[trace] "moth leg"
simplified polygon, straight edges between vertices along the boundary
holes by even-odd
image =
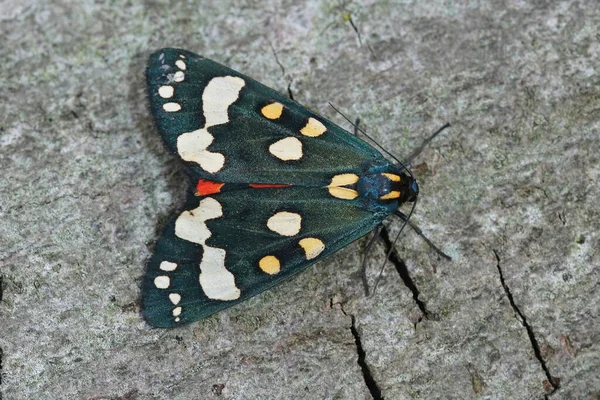
[[[367,276],[367,257],[376,241],[382,237],[380,235],[383,228],[383,224],[379,224],[373,231],[373,235],[366,246],[363,258],[362,267],[362,279],[366,297],[369,297],[370,293],[369,290],[369,286]]]
[[[446,259],[450,261],[453,259],[445,253],[434,244],[427,238],[419,227],[409,220],[409,218],[403,213],[397,210],[394,214],[404,221],[407,225],[411,227],[415,233],[421,237],[431,248],[441,256]]]
[[[354,124],[354,136],[358,137],[359,132],[360,118],[357,117]]]

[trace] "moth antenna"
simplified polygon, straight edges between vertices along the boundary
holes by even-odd
[[[443,131],[451,126],[450,122],[445,124],[422,142],[420,146],[415,149],[408,158],[406,162],[402,162],[396,157],[391,153],[384,148],[375,140],[362,129],[358,125],[359,120],[358,117],[355,123],[354,123],[344,114],[338,109],[330,102],[328,104],[348,122],[354,127],[355,134],[357,137],[357,132],[361,133],[376,145],[377,147],[396,161],[406,169],[407,169],[406,165],[422,152],[425,147],[436,137]]]
[[[443,131],[448,128],[451,127],[451,123],[447,123],[444,125],[427,138],[421,143],[421,145],[414,150],[407,159],[407,164],[409,163],[420,154],[427,145],[437,136]]]
[[[373,143],[383,152],[393,159],[403,167],[407,169],[406,165],[391,153],[384,148],[375,140],[356,124],[352,122],[349,118],[338,109],[330,102],[327,103],[348,122],[355,128],[355,132],[357,131],[361,133],[366,137]]]
[[[408,224],[408,226],[412,228],[415,233],[419,236],[437,253],[448,261],[452,261],[452,258],[440,249],[429,239],[425,235],[419,227],[411,221],[409,221],[407,216],[400,211],[396,211],[394,214],[400,218]]]
[[[373,138],[360,128],[359,124],[360,120],[357,118],[354,123],[330,102],[328,104],[348,122],[354,127],[354,132],[355,136],[358,136],[358,132],[362,133],[366,137],[382,151],[394,160],[413,178],[415,177],[408,168],[407,165],[422,152],[425,147],[436,137],[443,131],[451,126],[450,122],[445,124],[422,142],[420,146],[415,149],[408,158],[406,162],[401,161],[383,147]]]

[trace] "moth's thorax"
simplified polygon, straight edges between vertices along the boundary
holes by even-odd
[[[385,203],[396,203],[400,205],[406,202],[411,202],[415,200],[418,194],[418,186],[416,180],[398,167],[393,167],[395,168],[388,171],[380,171],[371,173],[361,176],[357,183],[357,190],[359,195],[363,198]]]

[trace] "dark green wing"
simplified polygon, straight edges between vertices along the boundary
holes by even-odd
[[[229,191],[202,198],[191,197],[185,210],[170,222],[156,244],[143,284],[143,311],[148,322],[156,327],[171,327],[191,322],[243,301],[285,280],[369,232],[390,213],[385,207],[366,210],[360,201],[339,200],[327,195],[326,189],[292,187],[283,189],[246,189]]]
[[[306,186],[322,186],[330,182],[332,175],[343,173],[363,174],[368,168],[389,165],[388,161],[371,146],[320,116],[311,112],[294,101],[246,76],[217,63],[185,50],[167,48],[154,53],[150,58],[147,70],[147,79],[151,110],[156,124],[168,147],[183,159],[197,177],[220,182],[247,183],[282,183]]]

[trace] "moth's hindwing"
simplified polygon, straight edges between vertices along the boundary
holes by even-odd
[[[168,327],[202,318],[253,296],[277,284],[369,232],[386,214],[377,215],[351,203],[346,204],[334,199],[322,199],[321,189],[292,187],[285,190],[263,189],[258,196],[253,189],[235,190],[200,198],[191,198],[186,209],[170,222],[157,242],[145,279],[143,308],[146,319],[154,326]]]
[[[174,216],[156,243],[143,283],[142,307],[146,320],[153,326],[170,327],[200,319],[255,295],[275,285],[362,236],[371,230],[408,198],[403,189],[396,191],[396,186],[411,184],[400,168],[392,164],[371,146],[277,92],[235,71],[187,51],[176,49],[163,49],[151,55],[147,70],[147,82],[151,111],[156,125],[168,147],[184,161],[193,180],[194,187],[184,210]]]

